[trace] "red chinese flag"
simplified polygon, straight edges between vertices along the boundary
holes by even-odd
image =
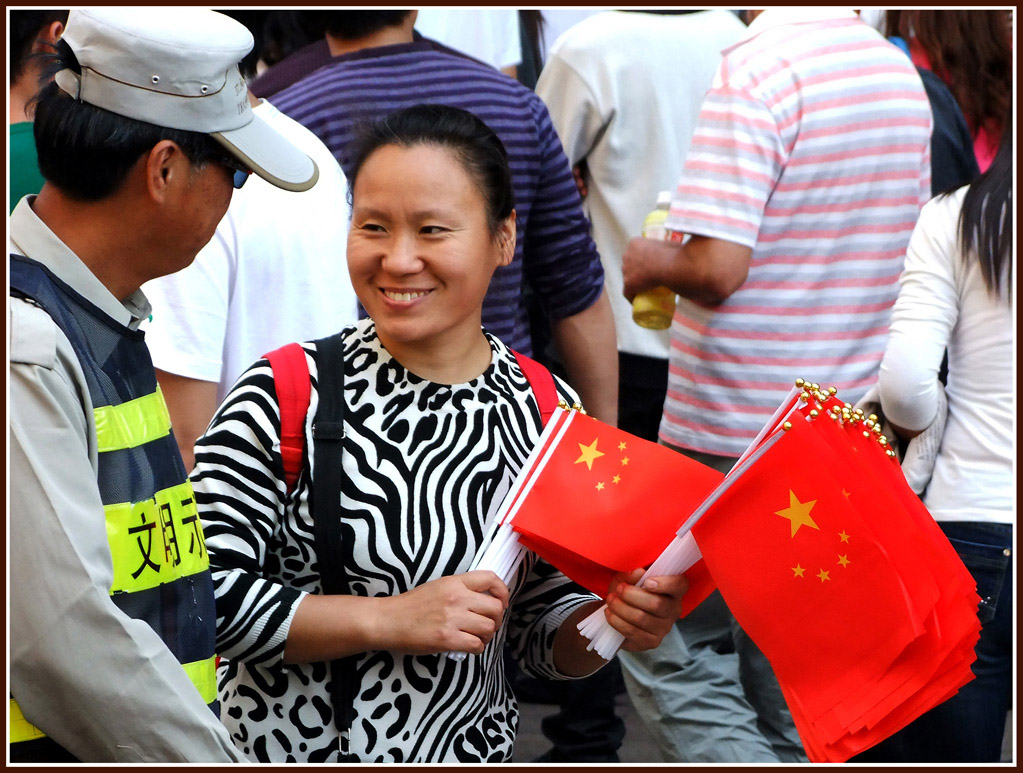
[[[792,429],[767,440],[750,464],[692,528],[710,573],[737,621],[768,658],[780,682],[796,694],[809,717],[820,716],[860,684],[878,679],[916,636],[907,590],[872,530],[842,493],[842,485],[816,456],[825,444],[804,420],[793,421]]]
[[[566,421],[568,427],[552,445],[548,457],[538,465],[530,483],[520,494],[518,511],[512,514],[511,525],[520,536],[520,542],[596,594],[605,597],[612,574],[650,565],[662,552],[686,520],[723,478],[723,474],[665,447],[631,435],[581,413],[573,412]]]

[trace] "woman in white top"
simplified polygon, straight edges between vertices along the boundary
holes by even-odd
[[[947,421],[924,502],[976,579],[980,598],[979,615],[983,626],[973,670],[976,677],[951,699],[920,718],[894,739],[896,761],[998,762],[1012,692],[1012,573],[1011,554],[1014,493],[1013,470],[1013,321],[1011,305],[1012,259],[1012,130],[1007,127],[993,165],[971,185],[937,197],[924,207],[910,243],[878,384],[884,414],[906,440],[920,433],[936,419],[940,384],[937,376],[944,350],[948,348]]]

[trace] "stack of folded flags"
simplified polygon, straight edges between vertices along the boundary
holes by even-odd
[[[557,410],[503,504],[488,547],[477,556],[472,568],[492,568],[508,583],[528,548],[603,598],[614,573],[649,566],[644,577],[686,572],[692,586],[683,601],[683,616],[716,586],[738,622],[772,664],[811,762],[844,761],[884,739],[951,695],[972,678],[971,665],[980,628],[974,581],[936,523],[909,487],[875,419],[840,401],[834,391],[797,380],[798,384],[726,477],[669,449],[617,430],[577,411]],[[623,641],[599,611],[579,625],[595,650],[609,660]]]

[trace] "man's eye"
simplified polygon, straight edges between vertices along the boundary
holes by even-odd
[[[383,232],[384,230],[383,226],[379,224],[375,223],[365,223],[360,226],[361,231],[362,230],[378,232]]]
[[[421,233],[428,235],[434,235],[443,233],[448,231],[448,229],[442,226],[431,225],[425,226],[421,229]]]

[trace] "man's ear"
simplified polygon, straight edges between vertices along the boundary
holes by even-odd
[[[64,24],[59,21],[53,21],[48,27],[45,37],[48,43],[55,45],[62,35],[64,30]]]
[[[179,182],[187,182],[190,163],[180,147],[171,140],[161,140],[145,155],[139,161],[145,177],[145,187],[151,199],[158,203],[164,202]]]
[[[54,21],[49,24],[40,28],[31,48],[32,53],[52,53],[64,30],[64,24],[59,21]]]
[[[516,241],[516,214],[514,209],[509,216],[498,226],[498,230],[496,236],[500,250],[500,259],[498,265],[502,266],[506,266],[510,264],[514,257]]]

